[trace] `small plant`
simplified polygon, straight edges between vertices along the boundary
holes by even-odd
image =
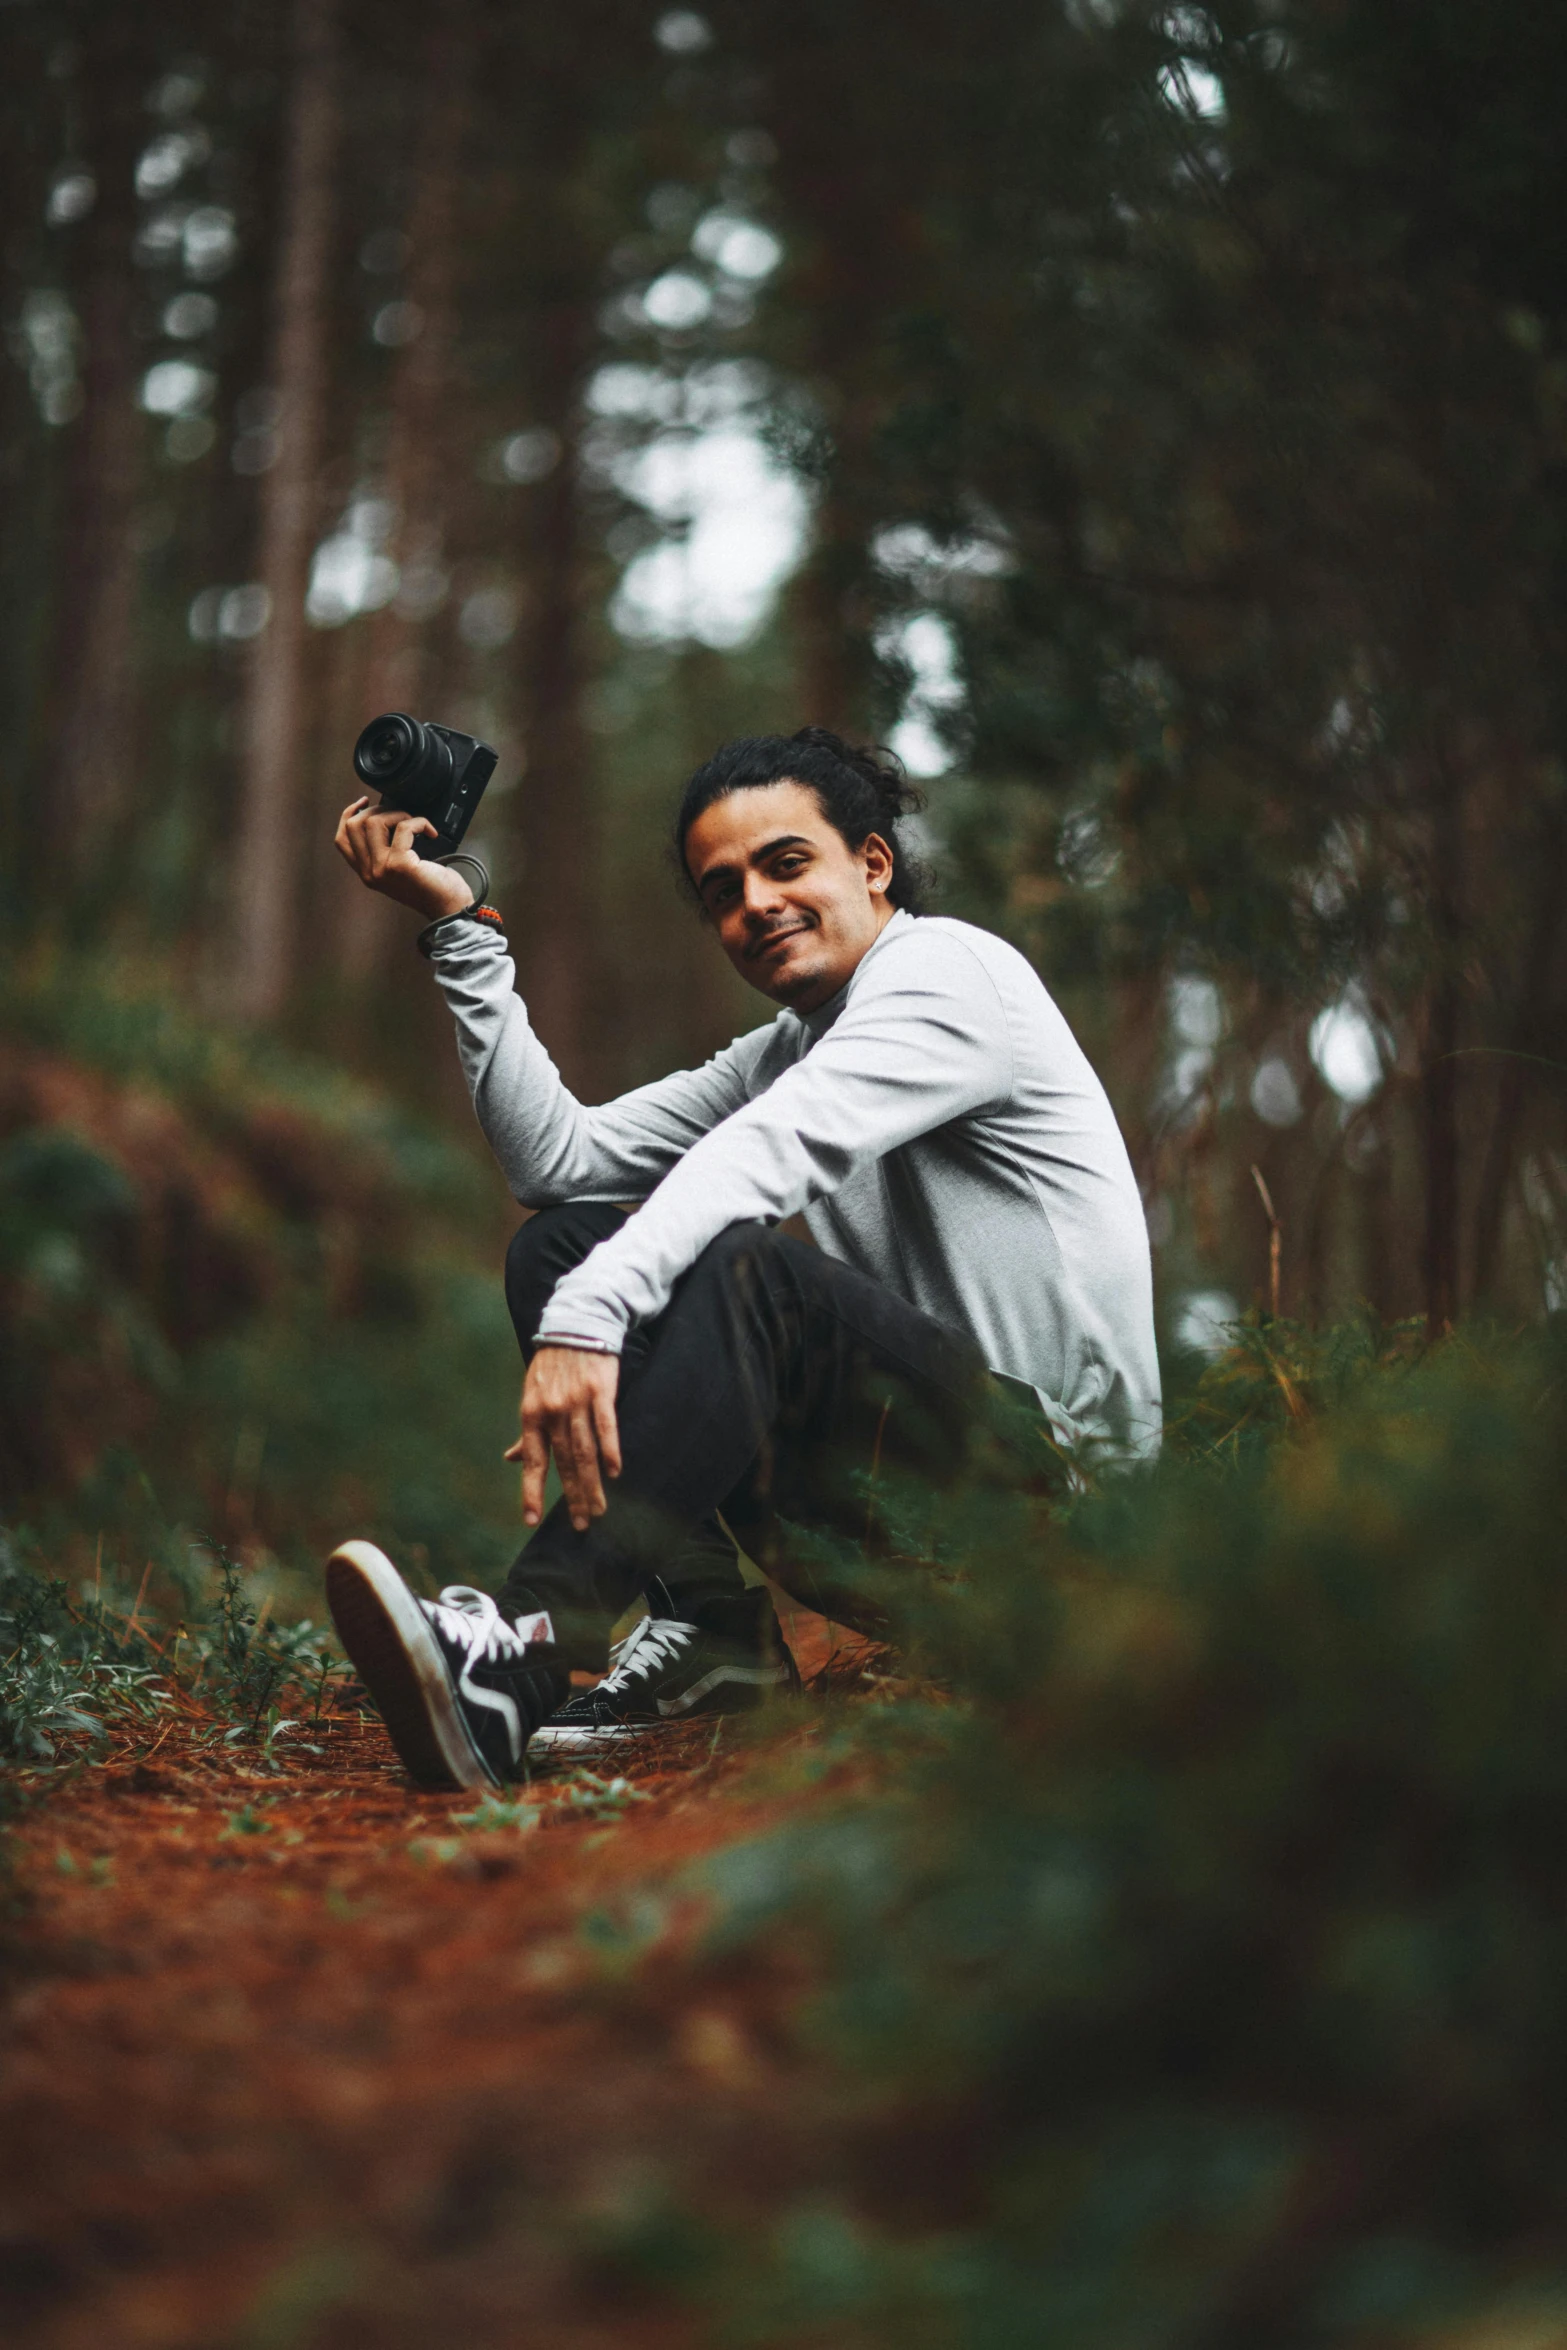
[[[93,1857],[85,1868],[77,1861],[68,1848],[62,1844],[56,1849],[55,1866],[57,1874],[72,1879],[84,1880],[95,1888],[104,1889],[113,1887],[116,1880],[113,1860],[110,1856],[101,1854]]]
[[[125,1619],[103,1598],[74,1602],[64,1581],[40,1576],[23,1564],[11,1539],[0,1532],[0,1760],[47,1765],[55,1762],[58,1740],[83,1737],[99,1743],[107,1736],[107,1719],[128,1713],[154,1717],[167,1702],[168,1690],[148,1636],[137,1627],[135,1610]]]
[[[511,1801],[492,1795],[485,1795],[472,1812],[452,1815],[452,1825],[468,1830],[486,1832],[513,1828],[527,1834],[540,1826],[543,1815],[536,1804],[522,1799]]]
[[[334,1682],[348,1678],[348,1667],[325,1645],[320,1629],[309,1618],[289,1627],[272,1622],[269,1601],[256,1608],[245,1588],[246,1569],[220,1543],[197,1545],[194,1555],[212,1560],[218,1585],[209,1613],[193,1634],[179,1633],[199,1660],[193,1685],[211,1705],[232,1718],[224,1742],[251,1741],[259,1745],[268,1767],[282,1767],[276,1744],[285,1737],[296,1737],[295,1751],[321,1751],[296,1736],[304,1727],[318,1728],[327,1694]],[[308,1723],[282,1709],[289,1692],[309,1711]]]
[[[577,1774],[556,1791],[557,1810],[591,1820],[617,1818],[633,1805],[651,1800],[647,1793],[622,1776],[607,1779],[595,1773],[585,1771]]]
[[[324,1645],[312,1653],[308,1666],[301,1673],[301,1685],[306,1687],[311,1705],[311,1728],[319,1728],[323,1703],[330,1684],[336,1679],[350,1678],[350,1669],[341,1659],[334,1657],[330,1649]],[[314,1627],[307,1622],[298,1629],[301,1634],[313,1633]]]
[[[617,1818],[632,1805],[650,1800],[645,1793],[623,1776],[608,1778],[586,1771],[534,1798],[485,1794],[471,1811],[451,1815],[451,1826],[470,1832],[493,1832],[513,1829],[525,1835],[554,1820],[566,1818],[589,1821]],[[459,1847],[446,1840],[421,1839],[422,1852],[450,1858]]]
[[[269,1799],[262,1797],[245,1803],[227,1816],[226,1825],[220,1833],[220,1841],[258,1837],[271,1833],[274,1823],[263,1815]]]
[[[47,1768],[62,1760],[62,1750],[101,1750],[113,1721],[186,1718],[195,1744],[255,1745],[265,1768],[282,1769],[289,1753],[322,1751],[303,1734],[320,1726],[330,1690],[349,1678],[348,1669],[312,1621],[282,1627],[270,1620],[268,1603],[252,1604],[242,1565],[218,1545],[194,1546],[195,1573],[168,1569],[184,1600],[185,1616],[170,1631],[146,1605],[150,1563],[133,1598],[101,1560],[92,1586],[75,1593],[63,1579],[40,1573],[24,1554],[25,1539],[0,1531],[0,1761]],[[209,1563],[213,1571],[212,1598],[202,1606],[198,1578]]]
[[[259,1735],[259,1725],[287,1669],[275,1643],[265,1639],[266,1617],[251,1605],[243,1589],[244,1568],[220,1545],[213,1545],[219,1585],[212,1621],[212,1695],[248,1724],[253,1737]]]

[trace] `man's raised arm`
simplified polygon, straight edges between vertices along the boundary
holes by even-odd
[[[680,1157],[746,1100],[745,1069],[765,1041],[765,1030],[738,1040],[699,1069],[676,1073],[600,1106],[586,1107],[568,1090],[528,1019],[504,936],[475,920],[445,922],[426,943],[429,959],[456,1024],[459,1052],[480,1125],[519,1203],[537,1207],[569,1201],[645,1199]]]
[[[460,1056],[480,1124],[518,1203],[537,1207],[570,1200],[636,1201],[646,1197],[680,1156],[747,1099],[746,1069],[765,1043],[765,1030],[740,1039],[698,1070],[675,1074],[599,1107],[585,1107],[570,1093],[528,1020],[504,937],[491,920],[472,919],[473,891],[453,868],[420,855],[420,845],[435,829],[425,818],[388,813],[361,797],[342,812],[335,845],[365,885],[425,915],[425,951],[456,1021]]]

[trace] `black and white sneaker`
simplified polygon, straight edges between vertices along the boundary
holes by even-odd
[[[468,1586],[448,1586],[434,1602],[417,1599],[385,1554],[369,1542],[354,1540],[340,1545],[326,1564],[326,1590],[332,1617],[343,1646],[379,1711],[399,1756],[415,1782],[425,1787],[474,1789],[500,1785],[523,1777],[528,1739],[569,1694],[569,1672],[558,1658],[547,1613],[507,1620],[489,1595]]]
[[[644,1617],[611,1652],[609,1673],[594,1689],[577,1693],[535,1733],[528,1751],[541,1761],[600,1752],[618,1743],[695,1719],[755,1708],[775,1694],[798,1694],[801,1685],[794,1661],[778,1630],[766,1593],[757,1592],[766,1612],[745,1610],[752,1620],[738,1638],[739,1627],[721,1630],[662,1615]]]

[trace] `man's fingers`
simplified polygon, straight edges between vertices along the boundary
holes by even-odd
[[[529,1365],[522,1402],[522,1434],[506,1456],[524,1462],[523,1498],[526,1523],[537,1524],[542,1515],[545,1466],[553,1454],[571,1522],[579,1533],[607,1508],[603,1476],[619,1474],[622,1461],[614,1402],[619,1362],[547,1345],[538,1349]]]
[[[603,1514],[606,1504],[600,1475],[598,1449],[590,1410],[580,1407],[571,1413],[567,1426],[556,1436],[556,1456],[575,1530],[584,1531],[591,1518]]]
[[[334,844],[340,853],[363,876],[362,832],[359,820],[368,803],[363,798],[352,803],[342,812],[334,839]]]
[[[358,858],[356,852],[357,833],[354,827],[354,821],[368,804],[367,798],[362,797],[349,804],[343,811],[334,838],[334,844],[341,855],[358,869]]]
[[[391,835],[389,846],[391,851],[400,857],[417,857],[414,841],[423,836],[439,838],[437,828],[425,817],[404,814],[397,819]]]
[[[525,1523],[531,1526],[538,1524],[543,1514],[544,1496],[549,1456],[549,1445],[543,1429],[532,1418],[525,1420],[519,1446],[514,1451],[520,1450],[523,1463],[523,1512]]]
[[[353,863],[361,879],[368,883],[378,880],[385,869],[387,840],[395,820],[366,798],[355,803],[345,812],[339,828],[340,845],[346,841],[344,852]]]
[[[613,1394],[596,1391],[593,1398],[593,1414],[595,1431],[604,1471],[610,1478],[618,1478],[622,1465],[617,1416]]]

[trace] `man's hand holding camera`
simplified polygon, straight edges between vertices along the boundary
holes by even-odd
[[[461,912],[474,902],[474,892],[456,869],[421,856],[417,844],[423,836],[438,841],[440,836],[430,819],[378,805],[366,794],[343,810],[334,843],[365,885],[434,920]]]

